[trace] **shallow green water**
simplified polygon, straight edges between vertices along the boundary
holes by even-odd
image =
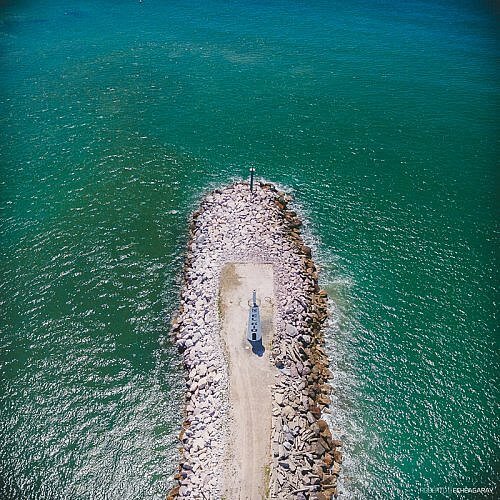
[[[292,190],[309,222],[308,231],[322,269],[322,282],[332,298],[333,318],[327,336],[334,374],[333,425],[345,442],[344,498],[427,498],[426,487],[492,487],[498,482],[496,287],[497,202],[495,196],[498,147],[497,13],[485,3],[412,1],[406,2],[210,1],[196,7],[187,2],[78,1],[68,8],[65,2],[12,2],[1,9],[1,246],[1,497],[12,498],[162,498],[175,467],[183,388],[180,360],[168,339],[168,319],[176,305],[188,217],[202,191],[245,174],[252,164],[259,174]]]

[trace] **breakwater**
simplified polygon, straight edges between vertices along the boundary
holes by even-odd
[[[186,404],[183,428],[179,437],[182,444],[180,466],[176,479],[178,484],[169,494],[169,498],[222,498],[226,496],[229,482],[238,482],[238,470],[231,452],[236,423],[231,412],[230,370],[238,370],[237,366],[231,367],[227,357],[227,347],[221,333],[221,272],[230,263],[247,263],[272,265],[274,287],[273,304],[273,330],[270,340],[270,360],[274,381],[270,388],[271,414],[255,416],[261,421],[268,422],[269,430],[268,457],[260,475],[265,496],[278,499],[330,498],[337,494],[337,480],[342,459],[340,442],[333,439],[327,423],[321,416],[330,403],[328,360],[323,348],[322,326],[328,315],[326,293],[319,288],[317,270],[312,260],[311,249],[304,244],[301,234],[301,221],[295,212],[288,207],[291,197],[265,182],[258,183],[252,194],[247,183],[239,182],[206,195],[192,217],[179,312],[172,324],[172,331],[186,368]],[[243,490],[239,497],[246,498]]]

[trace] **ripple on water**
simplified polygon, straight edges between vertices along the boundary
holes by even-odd
[[[424,486],[489,486],[498,479],[495,405],[498,395],[495,293],[495,157],[496,33],[491,13],[476,3],[404,2],[386,9],[371,2],[280,2],[258,7],[239,2],[168,7],[155,1],[114,5],[88,2],[68,15],[59,0],[41,7],[35,2],[21,2],[0,24],[4,70],[1,74],[2,172],[0,215],[2,224],[1,303],[0,471],[12,488],[7,498],[97,497],[104,491],[114,498],[161,498],[173,468],[182,394],[180,366],[167,338],[166,321],[176,305],[188,214],[202,191],[230,180],[254,164],[259,174],[293,188],[309,224],[307,233],[321,269],[321,281],[331,297],[332,316],[326,339],[333,372],[332,428],[346,442],[342,486],[347,498],[418,498]]]

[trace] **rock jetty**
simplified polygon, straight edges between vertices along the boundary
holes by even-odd
[[[259,262],[273,264],[276,305],[274,322],[276,329],[272,344],[271,361],[275,367],[275,383],[272,388],[271,440],[269,457],[267,494],[271,499],[327,499],[337,496],[337,481],[342,461],[341,442],[332,438],[327,422],[321,417],[331,402],[328,380],[331,376],[321,328],[327,316],[327,294],[318,286],[318,272],[312,260],[311,249],[305,245],[301,235],[301,221],[296,213],[288,207],[292,198],[267,182],[257,183],[252,194],[247,182],[238,182],[221,189],[217,189],[204,197],[190,224],[190,237],[184,269],[184,281],[178,313],[172,324],[172,333],[184,362],[186,377],[185,418],[179,438],[182,445],[179,470],[176,476],[176,485],[170,492],[167,498],[224,498],[223,476],[229,438],[228,423],[230,408],[228,368],[223,340],[220,334],[219,288],[221,268],[230,262]]]

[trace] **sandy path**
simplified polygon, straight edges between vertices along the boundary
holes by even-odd
[[[220,303],[222,319],[222,335],[226,343],[229,360],[230,382],[230,397],[232,408],[230,453],[228,457],[229,466],[225,479],[225,498],[233,500],[242,499],[258,500],[266,497],[268,485],[268,467],[270,459],[271,405],[271,394],[270,387],[274,382],[273,370],[269,360],[271,339],[274,334],[273,309],[274,305],[273,269],[271,264],[242,264],[236,263],[226,265],[221,274]],[[255,288],[260,306],[264,351],[260,356],[252,352],[252,347],[246,339],[246,332],[250,299]]]

